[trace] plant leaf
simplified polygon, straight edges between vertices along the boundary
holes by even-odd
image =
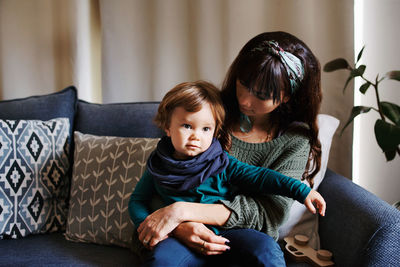
[[[335,71],[341,69],[346,69],[350,66],[349,65],[346,59],[342,58],[337,58],[325,64],[323,70],[326,72],[330,72]]]
[[[400,143],[400,127],[384,121],[380,119],[378,119],[375,124],[374,128],[375,134],[376,139],[378,144],[384,152],[388,152],[392,151],[396,149]]]
[[[368,112],[372,109],[371,107],[359,106],[354,106],[352,109],[350,116],[348,120],[345,125],[341,131],[340,135],[342,135],[343,132],[348,125],[353,121],[355,117],[363,113],[367,113]]]
[[[384,153],[387,161],[390,161],[394,159],[396,155],[396,150],[394,150],[385,152]]]
[[[360,85],[359,91],[363,94],[365,94],[367,90],[371,84],[370,82],[368,82],[364,83],[361,87]]]
[[[345,90],[352,79],[356,77],[361,76],[364,74],[366,67],[365,65],[361,65],[356,69],[352,69],[348,78],[343,89],[343,94],[345,91]]]
[[[351,75],[354,77],[362,76],[364,74],[366,67],[366,65],[360,65],[358,68],[354,69],[351,71]]]
[[[382,101],[381,103],[380,101],[380,106],[383,114],[391,121],[395,124],[395,125],[400,126],[400,106],[397,105],[393,103],[387,102]]]
[[[398,70],[394,71],[391,71],[386,74],[386,75],[389,79],[393,79],[399,81],[400,81],[400,71]]]
[[[358,63],[359,59],[360,60],[364,50],[365,46],[365,44],[362,49],[360,51],[357,57],[357,59],[356,63]]]

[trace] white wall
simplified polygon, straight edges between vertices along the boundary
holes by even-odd
[[[366,45],[362,59],[362,63],[367,65],[365,76],[370,80],[374,81],[377,73],[380,73],[380,77],[390,70],[400,70],[400,32],[398,28],[400,25],[400,0],[355,0],[355,38],[356,56],[361,46]],[[363,114],[358,117],[354,126],[353,169],[353,177],[355,182],[391,204],[400,200],[400,158],[397,154],[396,159],[390,162],[386,162],[385,157],[377,144],[373,130],[374,124],[378,116],[376,112],[371,111],[367,114]],[[379,85],[381,101],[388,101],[400,105],[400,82],[391,80],[385,80]],[[358,91],[359,85],[362,81],[356,81],[355,105],[376,106],[375,94],[373,89],[369,88],[366,95],[361,95]]]

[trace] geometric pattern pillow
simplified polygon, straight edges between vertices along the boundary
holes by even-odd
[[[67,226],[65,236],[69,241],[84,242],[130,247],[134,228],[129,215],[128,208],[129,198],[146,167],[146,162],[150,153],[156,148],[159,138],[138,138],[99,136],[74,132],[74,138],[75,146],[74,161]]]
[[[20,238],[35,233],[51,232],[59,230],[65,225],[67,208],[66,198],[68,197],[69,183],[67,175],[69,166],[68,155],[68,143],[70,139],[69,132],[70,127],[68,118],[58,118],[47,121],[33,120],[0,120],[0,239],[9,238]]]

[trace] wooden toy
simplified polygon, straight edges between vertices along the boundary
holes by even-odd
[[[309,238],[303,235],[296,235],[293,237],[285,237],[284,239],[286,242],[285,251],[297,262],[307,262],[317,267],[334,266],[334,262],[331,261],[332,257],[332,253],[327,250],[319,250],[317,251],[307,245]]]

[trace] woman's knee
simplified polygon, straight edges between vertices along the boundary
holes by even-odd
[[[235,231],[237,232],[232,232],[226,235],[226,236],[231,242],[230,246],[233,254],[237,253],[236,255],[245,261],[252,264],[254,266],[285,266],[285,262],[283,253],[278,243],[271,237],[265,234],[255,230],[251,229],[239,229]]]

